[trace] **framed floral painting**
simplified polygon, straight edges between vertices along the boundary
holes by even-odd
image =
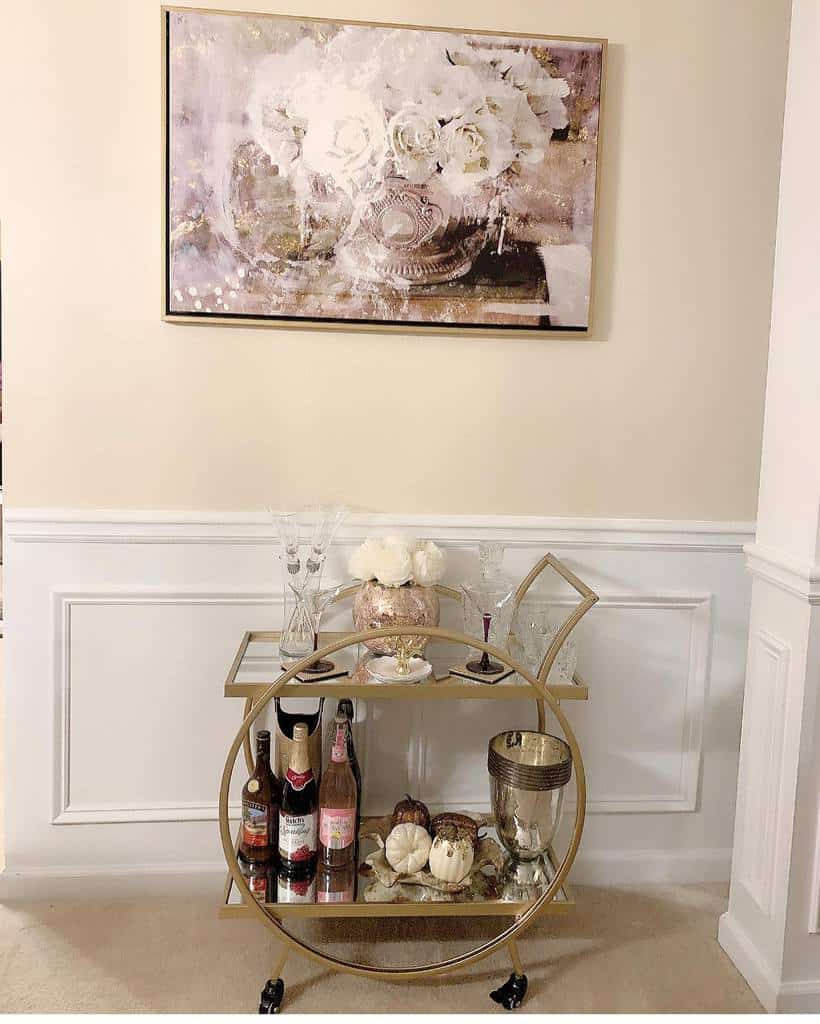
[[[601,109],[606,40],[510,35],[463,30],[374,24],[163,7],[164,83],[164,318],[174,321],[385,329],[584,334],[589,329]]]

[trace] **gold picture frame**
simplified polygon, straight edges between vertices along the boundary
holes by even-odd
[[[188,7],[161,6],[162,130],[162,252],[161,319],[169,323],[226,326],[271,327],[297,329],[416,334],[459,334],[467,336],[588,339],[593,328],[599,203],[601,189],[602,147],[600,130],[596,130],[594,142],[594,183],[592,187],[593,207],[588,247],[589,261],[586,322],[577,326],[550,323],[549,313],[540,316],[536,310],[549,307],[546,292],[547,272],[543,272],[544,300],[528,303],[525,297],[513,312],[514,301],[491,302],[486,305],[505,307],[507,315],[526,322],[442,322],[436,319],[410,320],[315,314],[227,311],[216,307],[180,309],[180,289],[174,287],[172,245],[176,231],[171,227],[171,182],[173,177],[171,162],[171,49],[170,18],[175,14],[186,16],[221,16],[263,21],[272,19],[291,24],[322,25],[457,34],[467,36],[562,44],[584,44],[601,49],[596,124],[604,117],[606,85],[607,40],[602,38],[518,33],[449,27],[348,20]],[[383,295],[396,303],[407,294],[418,297],[420,290],[397,291],[385,283]],[[494,246],[486,243],[479,251],[480,257]],[[457,279],[441,287],[443,291],[457,283]],[[518,309],[536,312],[519,313]],[[482,306],[478,297],[474,305]]]

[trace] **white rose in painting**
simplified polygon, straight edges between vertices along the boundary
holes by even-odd
[[[422,586],[433,586],[442,580],[445,568],[445,554],[437,545],[429,541],[418,546],[413,555],[413,577],[416,583]]]
[[[412,577],[413,565],[412,556],[406,543],[383,542],[376,567],[376,576],[380,583],[389,587],[398,587],[409,581]]]
[[[281,175],[287,176],[300,155],[302,137],[306,128],[306,122],[294,108],[293,97],[296,85],[305,68],[313,68],[319,59],[319,52],[312,40],[302,40],[285,53],[267,56],[257,63],[253,79],[254,87],[248,102],[247,113],[254,140],[265,150]]]
[[[320,176],[332,178],[338,187],[352,193],[377,173],[383,159],[386,147],[386,133],[383,110],[368,95],[326,81],[322,88],[317,80],[313,97],[295,97],[296,104],[304,111],[308,126],[302,146],[303,159],[307,167]]]
[[[368,539],[351,554],[348,564],[349,571],[353,577],[364,581],[376,578],[377,574],[377,567],[381,556],[382,548],[381,540]]]
[[[466,115],[448,123],[442,130],[444,157],[442,179],[455,195],[462,195],[486,181],[495,178],[510,165],[515,157],[511,129],[492,114],[483,113],[473,116]]]
[[[399,175],[416,184],[424,183],[436,169],[441,149],[441,133],[438,120],[424,104],[410,104],[397,111],[390,120],[387,127],[389,142]]]

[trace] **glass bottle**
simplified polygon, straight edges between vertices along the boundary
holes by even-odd
[[[315,863],[304,862],[301,867],[283,863],[280,867],[277,877],[277,903],[316,903],[316,881],[317,875]]]
[[[284,779],[280,806],[278,847],[281,867],[289,871],[315,867],[317,855],[318,821],[318,790],[309,759],[307,726],[300,722],[294,726],[289,765]]]
[[[322,863],[318,866],[316,881],[316,903],[349,903],[354,902],[356,895],[356,864],[352,861],[345,866],[332,868]]]
[[[270,767],[270,731],[260,730],[256,739],[256,759],[253,773],[244,785],[242,793],[242,823],[239,847],[239,859],[247,864],[271,864],[276,857],[278,824],[278,783]]]
[[[358,788],[348,757],[348,741],[349,723],[345,715],[337,714],[334,720],[335,735],[330,762],[323,774],[319,795],[319,853],[321,863],[328,867],[335,868],[346,866],[354,862],[356,845]]]
[[[262,903],[272,902],[271,890],[273,874],[273,863],[248,862],[240,857],[239,862],[242,874],[254,898]]]
[[[360,767],[355,749],[353,732],[354,712],[353,701],[349,698],[342,698],[337,705],[336,714],[344,716],[347,720],[347,746],[348,758],[357,785],[357,802],[356,807],[357,827],[361,820],[362,780]],[[357,828],[356,844],[358,850],[358,826]]]

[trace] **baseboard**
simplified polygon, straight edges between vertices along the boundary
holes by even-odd
[[[583,846],[571,874],[571,880],[582,884],[601,885],[672,884],[711,882],[728,882],[730,876],[731,858],[731,849],[694,849],[673,851],[653,849],[631,850],[593,851],[583,852]]]
[[[718,931],[718,941],[764,1007],[769,1012],[776,1012],[780,1007],[778,998],[781,986],[772,971],[762,958],[747,934],[732,916],[729,911],[720,916]]]
[[[56,866],[52,868],[32,868],[0,872],[0,905],[20,901],[132,898],[140,896],[155,897],[184,894],[213,893],[215,902],[220,899],[226,872],[224,861],[152,865]]]
[[[777,1012],[816,1014],[820,1011],[820,980],[785,982],[781,984],[776,1005]]]

